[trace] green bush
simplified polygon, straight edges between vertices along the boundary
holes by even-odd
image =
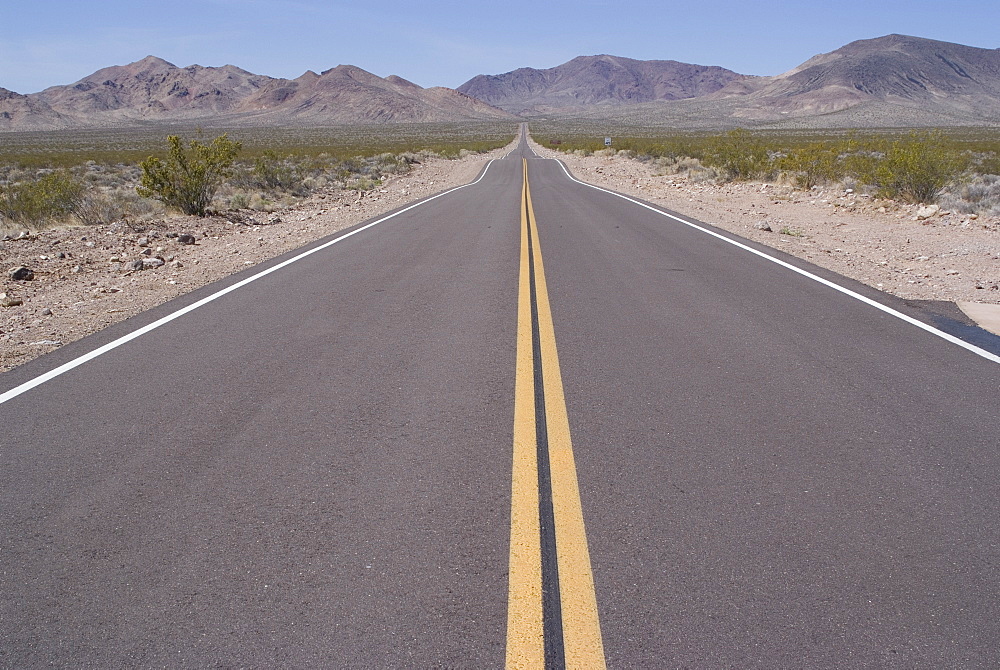
[[[772,168],[767,147],[761,140],[745,129],[736,129],[711,140],[705,154],[704,163],[721,171],[725,177],[731,180],[748,180],[766,176]]]
[[[862,181],[876,188],[880,196],[925,203],[933,201],[947,184],[961,175],[969,163],[958,151],[946,145],[940,133],[911,133],[908,137],[891,143],[885,149],[883,156],[872,161],[858,175]]]
[[[53,220],[64,219],[74,212],[80,204],[85,192],[83,184],[63,170],[46,174],[36,179],[6,184],[0,187],[0,213],[8,220],[37,227]]]
[[[824,143],[812,143],[805,146],[791,149],[778,161],[778,167],[790,173],[794,178],[798,186],[805,189],[810,189],[818,184],[839,180],[846,174],[839,147]]]
[[[140,196],[158,199],[167,206],[176,208],[189,215],[205,216],[208,207],[214,195],[226,177],[231,174],[232,167],[242,147],[241,143],[230,140],[225,133],[208,144],[192,140],[187,150],[178,136],[169,136],[167,140],[169,145],[168,155],[165,160],[151,156],[140,163],[141,170],[140,185],[135,189]]]

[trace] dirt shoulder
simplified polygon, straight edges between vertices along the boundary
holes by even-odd
[[[0,371],[8,370],[31,359],[202,286],[423,197],[472,181],[489,159],[502,157],[510,148],[454,160],[430,159],[404,175],[392,176],[374,191],[362,192],[332,190],[318,193],[294,206],[271,214],[241,210],[226,217],[203,218],[179,216],[132,226],[121,222],[105,226],[56,228],[0,242]],[[32,279],[12,279],[12,271],[22,266],[31,271]]]
[[[578,179],[634,196],[801,258],[905,299],[1000,304],[1000,220],[938,211],[931,215],[917,206],[876,199],[846,190],[817,189],[806,191],[774,184],[750,183],[717,184],[692,181],[685,176],[655,174],[651,165],[630,158],[568,155],[536,145],[532,147],[542,156],[561,159]]]

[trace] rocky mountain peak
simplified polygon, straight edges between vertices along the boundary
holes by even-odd
[[[643,61],[605,54],[592,56],[580,56],[553,68],[544,69],[522,68],[501,75],[480,75],[460,86],[459,91],[509,111],[520,113],[547,112],[576,109],[595,105],[620,106],[663,100],[673,100],[697,97],[719,90],[728,83],[743,76],[720,67],[709,67],[662,60]]]

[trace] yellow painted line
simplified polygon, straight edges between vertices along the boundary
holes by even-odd
[[[544,668],[541,552],[534,378],[527,208],[527,179],[522,188],[520,269],[519,282],[517,346],[515,393],[511,524],[506,662],[507,668]]]
[[[507,646],[506,668],[544,668],[541,555],[534,375],[528,238],[530,233],[533,261],[550,470],[566,668],[605,668],[606,664],[569,426],[549,302],[536,226],[529,226],[529,221],[535,221],[528,182],[527,160],[523,160],[523,172],[515,408]]]
[[[536,225],[531,227],[535,273],[536,295],[550,467],[565,652],[567,668],[606,668],[594,585],[570,432],[542,257]],[[531,201],[530,188],[527,184],[527,161],[525,161],[525,183],[528,214],[531,221],[536,221]]]

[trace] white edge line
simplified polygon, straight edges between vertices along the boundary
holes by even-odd
[[[12,389],[0,394],[0,405],[44,383],[133,340],[248,284],[376,225],[429,202],[463,188],[477,184],[484,178],[495,159],[491,159],[487,164],[482,173],[475,181],[450,189],[417,202],[389,215],[358,228],[229,286],[96,349],[57,367]]]
[[[994,363],[1000,363],[1000,357],[983,349],[858,293],[773,256],[677,216],[668,213],[642,202],[616,192],[584,182],[572,176],[562,160],[554,159],[563,169],[565,173],[572,181],[621,198],[731,244],[840,292],[952,343],[962,347]]]

